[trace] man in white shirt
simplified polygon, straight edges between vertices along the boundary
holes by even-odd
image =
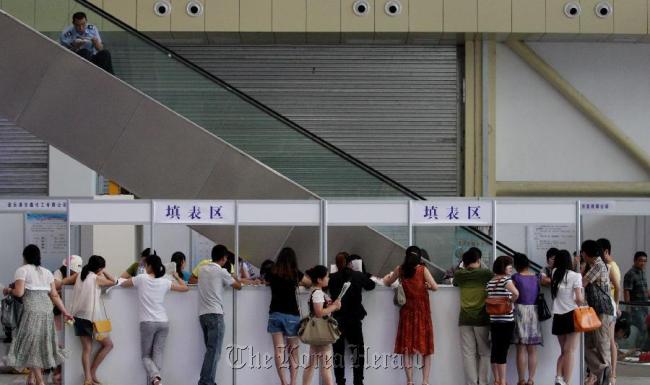
[[[240,281],[223,268],[227,260],[228,250],[222,245],[217,245],[212,250],[211,254],[212,262],[204,265],[198,270],[199,312],[199,319],[203,333],[206,349],[198,385],[215,385],[215,377],[218,363],[221,353],[225,330],[223,302],[222,298],[224,287],[230,286],[238,290],[243,286]]]

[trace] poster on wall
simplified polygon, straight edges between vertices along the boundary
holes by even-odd
[[[576,250],[576,230],[575,225],[561,224],[556,225],[548,224],[542,225],[530,225],[526,227],[527,235],[527,251],[529,258],[545,267],[546,261],[546,251],[553,247],[560,249],[565,249],[572,253]]]
[[[206,259],[211,259],[211,253],[212,249],[216,244],[209,239],[195,231],[191,231],[191,250],[190,265],[193,269],[201,260]]]
[[[41,249],[41,265],[49,270],[53,270],[61,266],[62,260],[66,257],[67,251],[67,214],[63,213],[29,213],[25,213],[24,230],[25,244],[35,244]]]

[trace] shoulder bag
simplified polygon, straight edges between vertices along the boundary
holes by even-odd
[[[104,313],[103,319],[97,320],[95,317],[95,305],[97,298],[96,292],[98,288],[97,282],[94,286],[93,300],[92,321],[95,334],[95,338],[97,341],[101,341],[106,337],[104,336],[112,331],[112,326],[111,322],[108,318],[105,306],[104,301],[100,293],[99,297]]]
[[[490,297],[487,297],[485,301],[487,313],[492,316],[501,315],[505,315],[510,314],[513,310],[513,306],[512,301],[507,297],[494,296]]]
[[[336,320],[332,317],[327,316],[323,317],[316,317],[311,310],[312,302],[311,295],[310,298],[310,316],[301,319],[298,334],[299,337],[302,342],[309,345],[320,346],[330,345],[337,341],[341,334]]]
[[[393,301],[396,306],[400,307],[405,305],[406,303],[406,297],[403,286],[402,287],[401,279],[396,287],[395,286],[394,292],[394,296]]]
[[[552,315],[549,309],[545,300],[544,294],[542,291],[541,285],[540,283],[541,277],[538,273],[537,278],[539,279],[537,280],[538,294],[536,299],[536,303],[538,318],[539,321],[542,322],[552,318]]]
[[[590,332],[600,328],[602,324],[595,311],[592,307],[587,306],[583,307],[579,307],[575,309],[573,314],[574,320],[574,332]]]

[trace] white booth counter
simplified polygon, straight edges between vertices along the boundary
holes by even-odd
[[[270,335],[266,332],[270,294],[269,287],[246,287],[240,291],[227,290],[224,294],[226,330],[222,355],[218,367],[216,382],[220,384],[246,384],[277,385],[279,381],[274,364],[273,351]],[[205,350],[198,318],[198,292],[194,287],[187,293],[169,293],[166,302],[170,325],[162,371],[163,382],[167,385],[197,384]],[[365,294],[363,302],[368,314],[364,322],[364,336],[366,347],[365,384],[401,384],[406,382],[400,355],[392,354],[400,310],[392,304],[393,289],[379,287]],[[131,385],[147,383],[140,356],[140,341],[135,290],[118,287],[109,291],[105,298],[106,307],[113,325],[112,337],[115,347],[98,371],[98,377],[107,384]],[[429,384],[464,384],[464,376],[458,325],[459,299],[458,289],[442,285],[437,292],[430,292],[430,297],[435,336],[435,350]],[[544,346],[539,348],[536,384],[544,385],[552,384],[555,374],[556,360],[559,355],[559,346],[555,337],[551,335],[551,320],[543,322]],[[64,384],[69,385],[83,383],[83,378],[80,358],[81,346],[71,327],[66,327],[65,341],[69,354],[64,370]],[[515,347],[511,347],[509,356],[508,383],[516,383]],[[579,382],[580,358],[578,349],[575,360],[574,383]],[[307,313],[307,292],[300,294],[303,314]],[[308,346],[300,344],[301,366],[307,356]],[[68,286],[66,290],[66,303],[70,302],[71,290]],[[352,374],[348,365],[347,382],[352,383]],[[317,385],[319,381],[316,371],[311,384]],[[416,370],[416,383],[421,383],[420,373]],[[346,360],[350,361],[349,349],[346,349]],[[297,382],[301,383],[302,368]],[[546,295],[550,307],[550,295]]]

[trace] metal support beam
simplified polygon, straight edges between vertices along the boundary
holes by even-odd
[[[483,196],[483,89],[483,50],[481,38],[477,35],[469,37],[465,43],[465,144],[465,196]]]
[[[517,182],[496,182],[496,188],[497,196],[620,196],[643,197],[650,196],[650,182],[543,182],[519,181]]]
[[[511,39],[506,41],[506,45],[551,85],[566,99],[587,118],[613,140],[625,151],[632,157],[650,174],[650,155],[643,148],[638,145],[629,137],[611,120],[546,62],[527,45],[523,42]]]

